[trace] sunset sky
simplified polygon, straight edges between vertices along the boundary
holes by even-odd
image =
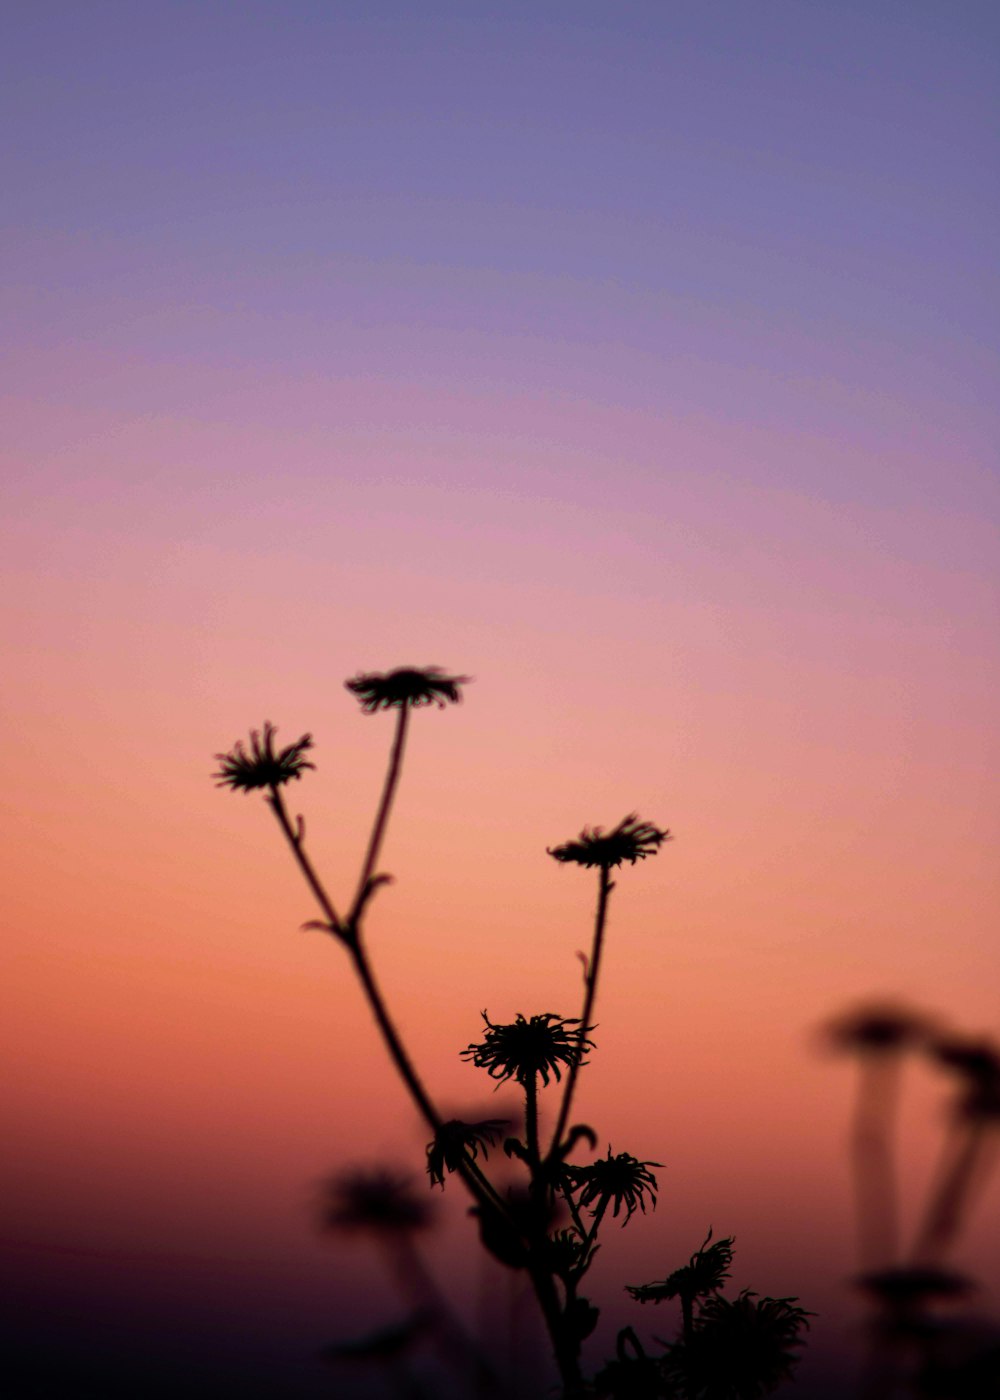
[[[996,376],[1000,10],[989,0],[482,0],[204,0],[38,0],[9,9],[0,46],[2,151],[5,724],[11,744],[4,799],[2,1268],[14,1284],[14,1334],[98,1375],[128,1354],[178,1365],[189,1391],[251,1365],[262,1395],[316,1395],[315,1351],[400,1314],[374,1255],[316,1234],[315,1185],[340,1164],[392,1159],[420,1174],[425,1134],[385,1058],[341,949],[300,925],[317,914],[263,802],[212,787],[213,755],[270,719],[285,743],[312,732],[318,769],[289,792],[317,861],[343,899],[357,873],[393,727],[389,716],[363,716],[342,682],[361,671],[434,664],[473,678],[460,707],[420,712],[382,866],[396,876],[370,918],[371,954],[429,1086],[449,1111],[511,1107],[459,1054],[490,1016],[578,1011],[596,879],[548,859],[544,848],[636,810],[676,839],[617,880],[592,1063],[576,1105],[601,1142],[663,1164],[657,1213],[610,1232],[594,1275],[606,1319],[589,1359],[596,1364],[627,1320],[649,1337],[673,1324],[629,1305],[621,1285],[665,1276],[714,1229],[738,1236],[735,1281],[815,1308],[816,1357],[844,1350],[853,1249],[846,1150],[852,1067],[817,1051],[816,1026],[853,1002],[890,996],[999,1037],[997,893],[998,506]],[[914,1074],[904,1119],[910,1215],[924,1194],[943,1125],[944,1081]],[[954,1255],[1000,1313],[1000,1176]],[[478,1279],[475,1237],[455,1187],[438,1261],[451,1277]]]

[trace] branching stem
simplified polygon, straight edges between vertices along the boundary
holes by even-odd
[[[272,785],[267,801],[274,812],[296,860],[320,907],[329,923],[331,932],[343,938],[344,931],[336,911],[305,850],[303,841],[299,833],[291,824],[279,789]]]
[[[430,1099],[404,1047],[386,1006],[360,938],[360,934],[355,929],[353,941],[348,944],[348,949],[372,1011],[393,1061],[414,1101],[432,1132],[436,1133],[442,1125],[442,1120]]]
[[[410,708],[407,703],[398,708],[396,731],[380,802],[371,833],[348,923],[353,925],[363,905],[369,880],[373,875],[385,833],[392,804],[398,784],[407,734]]]
[[[548,1157],[553,1160],[557,1154],[568,1123],[572,1101],[583,1055],[583,1046],[594,1007],[610,892],[613,888],[608,869],[602,865],[599,870],[599,889],[591,954],[585,978],[585,995],[579,1030],[580,1052],[569,1069],[562,1101]]]
[[[268,800],[303,875],[323,913],[329,930],[347,949],[393,1063],[432,1134],[439,1133],[443,1121],[424,1086],[392,1020],[363,945],[361,924],[399,780],[408,729],[409,704],[399,706],[396,730],[384,784],[352,904],[346,920],[341,920],[304,848],[302,826],[293,827],[277,786],[271,786]],[[555,1160],[568,1117],[594,1002],[611,884],[606,867],[602,867],[592,952],[587,974],[583,1014],[579,1031],[580,1055],[569,1069],[556,1131],[546,1164],[542,1163],[538,1125],[537,1084],[534,1079],[526,1087],[525,1115],[528,1162],[536,1204],[541,1208],[546,1191],[544,1166]],[[528,1270],[550,1337],[562,1380],[565,1400],[575,1400],[583,1391],[578,1338],[567,1324],[551,1272],[542,1255],[548,1236],[541,1211],[529,1231]],[[507,1204],[468,1154],[458,1170],[466,1187],[480,1204],[495,1210],[514,1228]],[[587,1247],[593,1244],[606,1202],[601,1202],[586,1238]],[[582,1220],[570,1201],[575,1222],[583,1235]]]
[[[272,786],[267,800],[278,821],[300,869],[315,897],[333,934],[347,947],[390,1056],[423,1118],[434,1134],[441,1128],[442,1120],[421,1081],[388,1011],[361,939],[361,931],[355,922],[358,910],[363,908],[365,892],[384,836],[393,795],[398,782],[405,739],[408,706],[401,709],[385,784],[351,918],[345,924],[338,916],[335,907],[305,850],[301,833],[290,820],[279,789]],[[505,1203],[476,1164],[468,1158],[460,1167],[460,1175],[473,1198],[479,1202],[489,1201],[504,1217],[510,1218]]]

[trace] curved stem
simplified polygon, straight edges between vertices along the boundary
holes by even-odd
[[[494,1186],[486,1176],[477,1163],[466,1152],[461,1165],[460,1170],[472,1194],[478,1199],[486,1198],[499,1212],[506,1219],[510,1219],[506,1204]]]
[[[566,1327],[552,1275],[546,1268],[533,1264],[528,1268],[532,1283],[547,1329],[563,1385],[563,1400],[575,1400],[583,1394],[583,1386],[579,1355],[580,1345],[578,1340]]]
[[[898,1056],[890,1051],[870,1051],[862,1061],[852,1134],[852,1149],[861,1267],[868,1274],[895,1264],[898,1250],[898,1207],[895,1179],[893,1141],[900,1065]]]
[[[607,867],[601,865],[599,873],[599,888],[591,955],[585,978],[585,995],[579,1031],[581,1050],[568,1072],[564,1094],[549,1153],[550,1159],[558,1153],[563,1134],[567,1126],[574,1092],[583,1054],[582,1046],[593,1011],[607,916],[608,900],[613,887]]]
[[[690,1346],[693,1338],[693,1307],[694,1293],[689,1289],[684,1289],[680,1294],[680,1299],[682,1311],[682,1337],[686,1346]]]
[[[914,1257],[918,1262],[932,1266],[938,1265],[959,1231],[986,1142],[986,1135],[982,1121],[974,1120],[958,1132],[953,1142],[949,1162],[942,1167],[937,1189],[929,1206],[914,1251]]]
[[[436,1133],[442,1125],[442,1120],[430,1099],[404,1047],[384,1001],[356,929],[353,940],[348,943],[348,949],[371,1008],[393,1062],[409,1090],[412,1097],[432,1132]]]
[[[399,707],[396,731],[380,802],[371,833],[348,923],[353,924],[365,900],[365,893],[377,861],[399,779],[408,726],[410,706],[405,703]]]
[[[435,1134],[441,1126],[442,1120],[421,1081],[390,1016],[361,942],[360,932],[352,922],[342,922],[305,850],[300,832],[292,825],[279,790],[273,786],[267,799],[279,823],[302,873],[317,900],[333,934],[347,947],[390,1055],[423,1118]],[[398,727],[389,773],[365,868],[374,864],[398,774],[406,725],[401,722]],[[510,1219],[505,1203],[476,1164],[467,1159],[459,1169],[462,1180],[475,1200],[493,1205],[506,1218]]]
[[[599,1228],[607,1208],[610,1199],[606,1196],[601,1196],[595,1209],[592,1223],[585,1240],[585,1250],[589,1250],[594,1245]]]
[[[588,1233],[583,1221],[576,1203],[569,1188],[563,1187],[560,1193],[569,1211],[573,1224],[579,1235],[581,1242],[585,1240]]]
[[[301,834],[293,828],[284,805],[279,789],[272,786],[267,801],[274,812],[302,872],[330,925],[331,932],[342,936],[342,926],[331,901],[311,862],[305,852]]]

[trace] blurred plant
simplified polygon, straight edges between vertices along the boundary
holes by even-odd
[[[670,840],[670,833],[630,813],[608,832],[597,826],[547,851],[557,863],[597,870],[597,901],[589,955],[584,958],[583,1007],[576,1018],[545,1012],[493,1022],[484,1011],[485,1032],[460,1055],[500,1084],[514,1082],[523,1093],[523,1130],[504,1139],[504,1156],[520,1164],[521,1183],[502,1189],[487,1171],[507,1121],[444,1119],[424,1085],[378,986],[365,941],[364,921],[373,896],[392,878],[378,868],[407,742],[411,710],[458,704],[468,677],[447,675],[438,666],[363,674],[345,683],[366,715],[395,710],[396,723],[384,782],[353,895],[338,911],[306,849],[304,819],[289,817],[282,789],[313,765],[303,757],[313,746],[309,735],[277,752],[271,723],[219,757],[218,784],[241,792],[261,790],[324,917],[306,924],[331,936],[348,954],[392,1061],[432,1136],[426,1150],[430,1185],[442,1187],[454,1175],[471,1197],[482,1245],[492,1256],[529,1279],[549,1337],[565,1400],[630,1391],[602,1389],[584,1380],[580,1349],[598,1321],[598,1310],[579,1290],[598,1252],[598,1235],[608,1210],[625,1225],[657,1201],[656,1163],[610,1149],[591,1163],[570,1161],[583,1144],[596,1151],[595,1130],[570,1118],[579,1075],[595,1048],[591,1032],[615,868],[644,862]],[[787,1372],[805,1314],[788,1300],[760,1299],[745,1291],[732,1305],[718,1300],[732,1255],[730,1239],[711,1246],[703,1249],[663,1284],[631,1290],[640,1302],[678,1295],[685,1311],[684,1336],[664,1354],[686,1379],[669,1381],[667,1360],[650,1362],[630,1329],[619,1337],[616,1385],[656,1383],[649,1395],[757,1397]],[[415,1311],[407,1323],[354,1350],[398,1361],[430,1319],[465,1363],[474,1351],[445,1304],[415,1249],[414,1237],[429,1221],[410,1185],[385,1169],[335,1178],[327,1184],[320,1212],[326,1229],[369,1233],[390,1253]],[[734,1377],[740,1370],[743,1389],[692,1390],[694,1375]],[[555,1098],[553,1132],[545,1143],[541,1139],[539,1101],[545,1091]],[[490,1374],[480,1366],[477,1379],[479,1394],[490,1387]]]
[[[946,1313],[976,1290],[972,1281],[945,1264],[995,1163],[1000,1127],[1000,1051],[988,1041],[968,1038],[946,1030],[937,1019],[894,1004],[857,1007],[824,1028],[829,1045],[856,1054],[861,1071],[853,1139],[861,1269],[856,1282],[872,1309],[869,1325],[871,1348],[861,1392],[869,1400],[902,1400],[906,1397],[982,1400],[1000,1392],[1000,1341],[994,1329],[971,1328],[967,1319]],[[956,1087],[950,1102],[939,1165],[908,1251],[900,1245],[897,1172],[893,1142],[902,1062],[908,1054],[951,1077]]]
[[[897,1257],[899,1229],[895,1158],[895,1137],[902,1061],[907,1051],[924,1043],[934,1033],[930,1019],[892,1003],[871,1003],[856,1007],[829,1023],[823,1031],[826,1042],[833,1050],[855,1054],[859,1067],[858,1086],[852,1131],[852,1156],[861,1266],[866,1270],[883,1269]]]
[[[419,1340],[426,1339],[437,1349],[445,1364],[483,1396],[495,1396],[500,1389],[492,1367],[454,1312],[421,1254],[416,1237],[432,1228],[435,1214],[433,1198],[418,1194],[409,1175],[378,1165],[338,1172],[323,1183],[318,1204],[319,1225],[325,1232],[366,1236],[381,1248],[396,1284],[411,1311],[405,1322],[361,1341],[336,1344],[325,1351],[326,1359],[368,1360],[379,1363],[395,1362]]]

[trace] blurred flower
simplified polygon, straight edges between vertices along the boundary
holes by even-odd
[[[488,1148],[495,1146],[508,1121],[493,1119],[467,1123],[456,1119],[443,1123],[426,1149],[427,1157],[427,1169],[432,1185],[444,1185],[444,1173],[457,1171],[467,1153],[474,1160],[481,1150],[484,1158],[488,1157]]]
[[[415,1195],[409,1177],[386,1168],[376,1167],[347,1170],[337,1174],[324,1183],[320,1208],[321,1225],[326,1229],[351,1233],[368,1231],[377,1234],[402,1234],[426,1228],[430,1224],[433,1212],[430,1201]]]
[[[332,1344],[320,1351],[320,1358],[326,1362],[345,1361],[368,1362],[378,1363],[395,1360],[410,1350],[429,1332],[434,1317],[423,1309],[396,1325],[384,1328],[352,1341],[346,1341]]]
[[[245,750],[242,741],[238,741],[229,753],[214,755],[220,762],[220,770],[213,775],[217,780],[217,786],[226,786],[246,792],[260,788],[275,788],[294,779],[300,778],[304,769],[314,769],[315,765],[303,758],[304,752],[312,747],[312,735],[306,734],[298,741],[275,753],[273,742],[276,728],[266,721],[262,733],[256,730],[251,731],[249,753]]]
[[[669,831],[662,831],[649,823],[641,822],[635,813],[625,817],[614,830],[604,835],[602,828],[585,829],[577,840],[546,850],[555,859],[564,863],[572,862],[588,867],[612,868],[627,860],[632,864],[656,853],[663,842],[671,839]]]
[[[915,1265],[897,1267],[862,1276],[855,1280],[856,1286],[888,1305],[905,1308],[922,1303],[932,1298],[954,1298],[966,1295],[974,1290],[975,1284],[964,1276],[951,1271],[930,1266]]]
[[[626,1224],[638,1207],[645,1213],[645,1195],[649,1193],[654,1209],[656,1205],[657,1180],[647,1168],[663,1166],[657,1162],[641,1162],[628,1153],[622,1153],[612,1156],[610,1144],[607,1157],[587,1166],[567,1168],[567,1173],[576,1189],[581,1189],[580,1206],[591,1208],[594,1215],[604,1211],[610,1203],[614,1203],[613,1215],[617,1218],[623,1205],[627,1212],[622,1224]]]
[[[470,1208],[469,1214],[477,1219],[481,1242],[486,1249],[507,1266],[520,1269],[526,1267],[531,1259],[528,1241],[557,1224],[561,1216],[561,1203],[553,1199],[540,1200],[528,1189],[514,1185],[504,1192],[502,1210],[488,1199],[482,1200],[479,1205]]]
[[[587,1063],[582,1057],[585,1052],[594,1048],[586,1033],[594,1027],[582,1027],[580,1019],[559,1017],[552,1013],[537,1014],[528,1019],[519,1013],[512,1024],[491,1024],[485,1011],[481,1013],[488,1029],[483,1042],[471,1044],[460,1054],[501,1082],[514,1078],[526,1088],[539,1076],[547,1086],[550,1072],[558,1082],[561,1078],[561,1068]]]
[[[989,1041],[945,1039],[935,1042],[931,1047],[931,1054],[942,1066],[956,1074],[962,1083],[964,1091],[959,1102],[959,1111],[969,1118],[979,1120],[1000,1119],[1000,1053]]]
[[[470,678],[462,676],[451,677],[444,675],[438,666],[422,668],[401,668],[386,674],[376,673],[364,674],[345,682],[345,686],[357,696],[365,713],[373,713],[380,709],[409,706],[415,708],[433,703],[444,709],[446,702],[457,703],[461,700],[460,686],[467,683]]]
[[[832,1048],[862,1053],[895,1051],[924,1042],[933,1030],[932,1022],[926,1017],[907,1008],[890,1003],[872,1003],[856,1007],[823,1027],[824,1037]]]

